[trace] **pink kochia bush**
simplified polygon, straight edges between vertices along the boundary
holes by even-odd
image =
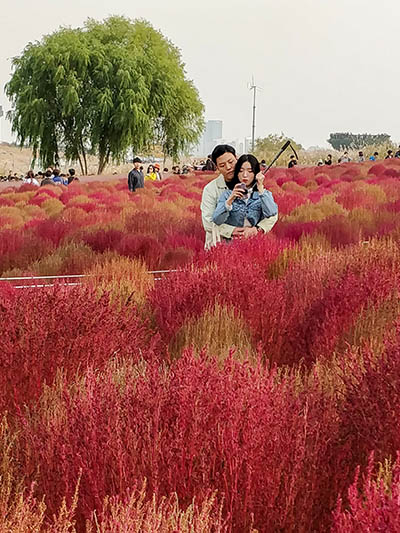
[[[200,202],[203,187],[215,176],[200,172],[193,176],[177,176],[150,184],[133,194],[128,191],[126,180],[110,182],[77,183],[66,187],[40,187],[24,186],[17,190],[9,188],[0,193],[0,221],[4,230],[0,232],[0,250],[6,248],[7,255],[0,259],[0,274],[46,273],[68,274],[69,262],[59,260],[68,245],[87,245],[95,252],[86,257],[85,269],[89,270],[102,256],[111,250],[123,257],[142,258],[150,269],[176,268],[188,264],[201,252],[204,245],[204,234],[201,223]],[[272,231],[279,239],[297,241],[304,235],[325,235],[331,246],[338,248],[377,236],[389,235],[397,231],[399,224],[396,203],[400,198],[399,180],[400,168],[398,160],[389,160],[378,164],[371,163],[340,165],[322,168],[271,169],[265,179],[265,186],[272,192],[279,207],[279,222]],[[23,232],[23,243],[14,248],[9,246],[6,230]],[[304,215],[313,206],[310,217]]]
[[[89,273],[81,285],[18,289],[0,280],[0,531],[26,531],[206,533],[399,531],[399,512],[400,394],[400,249],[398,160],[380,164],[340,165],[329,168],[274,169],[264,181],[279,203],[280,219],[270,234],[222,244],[205,253],[199,206],[201,191],[210,176],[174,177],[130,195],[125,182],[76,184],[69,188],[7,190],[0,194],[0,218],[7,224],[0,229],[0,267],[3,275],[16,276],[25,273]],[[148,269],[176,268],[162,279],[153,279]]]
[[[6,290],[0,286],[0,322],[1,326],[0,345],[0,411],[21,409],[25,403],[31,403],[39,398],[44,384],[50,386],[54,380],[57,372],[62,371],[67,381],[73,379],[77,370],[84,370],[88,365],[100,368],[113,357],[122,353],[135,359],[142,358],[142,350],[149,345],[151,333],[132,307],[126,308],[123,313],[111,303],[106,294],[99,299],[94,290],[57,287],[48,291],[39,289]]]
[[[334,524],[332,528],[332,533],[345,533],[374,532],[397,533],[400,529],[400,457],[398,456],[390,474],[391,480],[377,478],[373,471],[374,458],[372,454],[366,476],[360,481],[358,468],[354,483],[349,489],[348,498],[350,506],[349,510],[344,509],[340,499],[334,517]],[[361,490],[358,489],[361,484]]]
[[[251,525],[260,531],[310,531],[329,520],[330,507],[335,504],[335,494],[326,491],[331,473],[326,467],[329,463],[330,442],[338,429],[332,402],[320,392],[317,382],[305,393],[297,392],[295,376],[280,379],[275,371],[259,366],[252,368],[228,359],[222,369],[204,356],[197,359],[188,352],[167,371],[153,362],[136,366],[126,361],[99,374],[93,370],[88,371],[77,386],[60,383],[43,397],[37,413],[21,417],[18,457],[23,472],[40,472],[34,476],[37,496],[45,494],[49,512],[55,512],[61,503],[60,494],[71,500],[79,478],[78,524],[83,524],[94,509],[101,511],[104,496],[122,494],[146,479],[148,493],[160,496],[176,493],[182,506],[189,505],[194,496],[199,503],[216,490],[230,531],[250,531]]]

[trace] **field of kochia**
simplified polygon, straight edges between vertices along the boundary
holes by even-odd
[[[89,274],[79,286],[19,289],[0,280],[0,532],[226,533],[399,532],[400,526],[400,161],[295,169],[274,169],[264,180],[279,206],[279,220],[271,233],[203,252],[204,236],[199,209],[202,189],[212,176],[176,177],[152,184],[132,195],[125,182],[95,183],[56,187],[8,189],[0,193],[0,273],[3,277],[27,275]],[[177,269],[157,282],[148,271],[154,269]]]

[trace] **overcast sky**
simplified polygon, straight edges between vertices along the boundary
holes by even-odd
[[[325,145],[330,132],[347,131],[358,133],[389,133],[395,141],[400,141],[400,123],[396,114],[400,79],[399,42],[400,4],[399,0],[279,0],[188,0],[90,0],[1,0],[0,61],[0,105],[9,110],[3,89],[12,72],[10,58],[21,53],[26,44],[56,30],[60,25],[78,27],[89,17],[101,19],[113,14],[146,19],[180,48],[189,78],[193,79],[205,107],[205,119],[222,119],[224,138],[233,139],[251,135],[251,94],[247,86],[252,76],[262,89],[257,95],[257,115],[256,136],[284,132],[305,146]],[[10,128],[2,119],[2,140],[11,140]]]

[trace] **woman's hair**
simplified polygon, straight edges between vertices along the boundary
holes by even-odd
[[[236,184],[240,183],[239,177],[239,173],[244,162],[248,162],[250,163],[253,174],[254,172],[254,177],[253,181],[249,186],[253,188],[253,192],[256,188],[257,184],[256,180],[256,176],[260,171],[260,165],[256,157],[251,154],[242,154],[237,161],[235,166],[233,179],[229,182],[227,182],[227,186],[232,191]]]
[[[153,174],[154,170],[154,166],[150,164],[147,169],[147,174],[151,173],[150,172],[150,168],[152,169],[151,171]]]

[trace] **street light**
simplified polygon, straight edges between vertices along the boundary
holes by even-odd
[[[255,85],[254,77],[253,75],[251,84],[249,84],[249,87],[250,91],[253,91],[253,102],[252,123],[252,139],[251,146],[252,152],[254,152],[255,142],[255,131],[256,109],[256,93],[257,89],[262,91],[262,88]]]

